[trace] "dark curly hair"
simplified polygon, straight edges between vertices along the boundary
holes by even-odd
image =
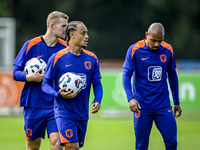
[[[79,21],[72,21],[70,22],[69,22],[66,28],[66,39],[67,45],[69,45],[70,35],[70,33],[76,30],[77,29],[77,25],[79,24],[83,24],[83,22]]]

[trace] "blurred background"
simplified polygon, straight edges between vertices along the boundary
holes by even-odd
[[[46,19],[49,13],[56,10],[66,13],[70,17],[69,21],[78,20],[84,22],[88,29],[89,33],[89,43],[87,49],[95,53],[98,57],[100,64],[102,75],[102,82],[104,90],[104,95],[101,106],[101,111],[96,115],[90,118],[110,118],[118,119],[125,118],[132,119],[132,114],[129,109],[125,94],[122,85],[122,67],[127,50],[130,45],[145,38],[145,33],[152,22],[159,22],[163,24],[165,28],[165,41],[173,46],[177,63],[177,68],[179,79],[180,102],[184,112],[180,120],[187,121],[195,121],[200,122],[200,54],[199,50],[200,46],[200,0],[183,0],[179,1],[175,0],[91,0],[50,0],[46,1],[26,0],[0,0],[0,115],[5,116],[22,116],[22,110],[19,106],[19,98],[23,83],[13,81],[12,77],[13,61],[23,45],[26,41],[40,35],[46,34]],[[195,135],[196,139],[200,140],[200,135]],[[91,94],[91,102],[93,98],[93,94]],[[23,122],[23,117],[20,121]],[[155,150],[157,148],[151,148]]]

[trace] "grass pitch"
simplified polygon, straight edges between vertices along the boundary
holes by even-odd
[[[88,128],[85,141],[85,146],[81,150],[130,150],[130,149],[134,150],[134,143],[135,139],[134,136],[133,123],[132,119],[105,119],[92,117],[89,121]],[[10,117],[0,117],[0,149],[5,150],[13,150],[11,149],[20,150],[25,150],[26,146],[24,133],[23,126],[24,122],[22,116],[14,117],[8,116]],[[177,120],[178,130],[178,150],[199,150],[200,133],[199,129],[200,125],[200,120],[190,120],[178,118]],[[163,150],[165,149],[163,141],[161,135],[153,124],[152,132],[150,138],[149,150]],[[48,138],[44,138],[46,139],[42,140],[41,150],[50,150],[49,142]]]

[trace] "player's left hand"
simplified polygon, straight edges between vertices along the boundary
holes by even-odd
[[[175,118],[177,118],[181,116],[182,110],[180,106],[181,105],[174,105],[174,114]]]
[[[97,113],[100,108],[100,104],[98,102],[94,102],[93,104],[92,102],[91,108],[92,106],[92,111],[91,112],[93,113]]]

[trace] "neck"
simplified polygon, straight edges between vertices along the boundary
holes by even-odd
[[[43,37],[44,40],[47,45],[51,47],[55,46],[58,42],[58,38],[54,35],[48,32],[46,32],[46,33]]]
[[[79,55],[83,52],[82,51],[81,47],[79,47],[72,45],[74,46],[70,45],[66,48],[69,50],[69,51],[75,55]]]

